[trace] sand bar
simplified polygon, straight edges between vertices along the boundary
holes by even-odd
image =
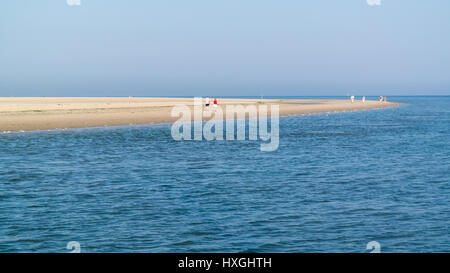
[[[147,124],[173,122],[179,118],[169,115],[174,105],[186,105],[193,108],[194,98],[140,98],[113,97],[109,98],[91,97],[0,97],[0,132],[57,129],[108,126],[138,124]],[[265,104],[269,105],[277,103],[280,107],[280,115],[298,115],[302,114],[370,109],[395,106],[399,103],[371,101],[362,102],[356,100],[353,104],[348,100],[340,100],[272,99],[218,99],[219,106],[224,107],[231,104],[240,104],[244,105],[253,104],[258,105]]]

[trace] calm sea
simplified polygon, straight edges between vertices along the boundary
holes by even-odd
[[[78,241],[82,252],[367,252],[366,246],[369,241],[378,241],[382,252],[431,251],[449,252],[450,246],[450,97],[389,97],[391,101],[402,102],[400,107],[385,109],[284,117],[280,119],[280,146],[276,152],[261,152],[259,141],[173,141],[169,124],[13,133],[0,134],[0,252],[70,252],[66,248],[68,241]]]

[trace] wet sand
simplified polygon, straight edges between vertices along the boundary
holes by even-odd
[[[138,98],[114,97],[110,98],[82,97],[73,98],[55,97],[5,97],[0,99],[0,132],[58,129],[123,125],[164,123],[177,121],[178,117],[171,117],[171,109],[177,105],[186,105],[192,108],[194,104],[193,98]],[[315,113],[358,110],[395,106],[399,103],[371,101],[362,102],[358,100],[353,103],[348,100],[325,100],[271,99],[218,99],[219,106],[225,111],[225,106],[238,104],[247,105],[251,104],[258,105],[269,105],[276,104],[280,106],[280,116]]]

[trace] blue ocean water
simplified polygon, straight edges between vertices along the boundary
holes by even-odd
[[[13,133],[0,134],[0,252],[70,252],[65,248],[69,241],[79,241],[82,252],[367,252],[366,244],[371,241],[380,242],[382,252],[448,252],[450,248],[450,148],[450,97],[389,97],[391,101],[402,102],[400,107],[372,110],[284,117],[280,119],[280,147],[274,152],[261,152],[259,141],[173,141],[169,124]]]

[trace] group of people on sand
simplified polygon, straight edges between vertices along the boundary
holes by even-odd
[[[379,98],[379,102],[387,102],[387,97],[380,96]],[[355,97],[356,96],[352,95],[350,97],[351,102],[354,103],[355,99]],[[365,104],[366,99],[364,95],[361,100],[363,104],[364,102]]]
[[[351,102],[354,103],[355,99],[355,97],[356,96],[352,95],[350,97]],[[362,102],[365,103],[365,96],[362,97]]]
[[[207,109],[209,112],[210,108],[210,99],[208,95],[205,100],[206,111]],[[216,111],[217,107],[217,100],[215,97],[213,101],[214,111]]]
[[[382,101],[387,102],[387,98],[386,95],[383,99],[383,96],[379,96],[379,102],[384,102]]]

